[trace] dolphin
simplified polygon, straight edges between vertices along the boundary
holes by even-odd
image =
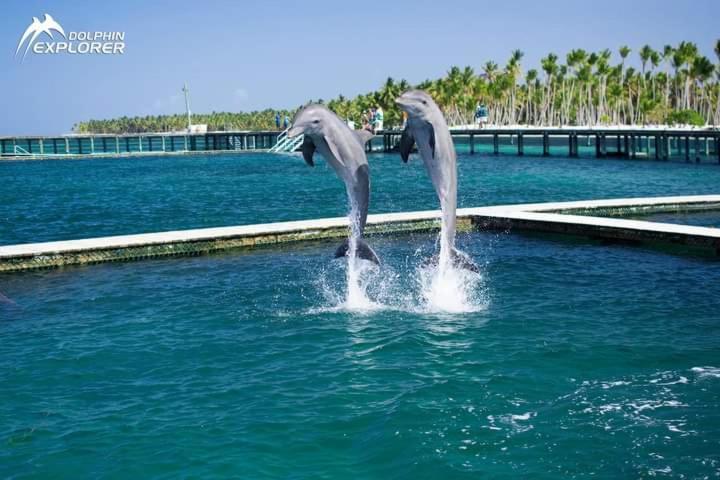
[[[407,125],[402,134],[399,147],[402,160],[407,163],[412,148],[416,144],[420,155],[440,201],[442,213],[441,245],[440,260],[444,251],[448,253],[452,264],[475,272],[480,271],[473,261],[465,254],[455,249],[457,189],[457,177],[456,154],[451,135],[445,119],[440,109],[429,94],[421,90],[409,90],[396,99],[398,106],[408,114]]]
[[[351,241],[355,241],[355,253],[358,257],[379,264],[378,257],[362,238],[367,218],[370,191],[369,168],[365,152],[364,145],[374,135],[366,130],[353,130],[342,120],[325,106],[318,104],[309,104],[297,113],[287,134],[291,138],[303,134],[302,155],[308,165],[314,166],[313,154],[317,151],[324,157],[345,185],[351,209],[349,214],[351,229],[351,234],[335,252],[335,258],[346,256],[351,246]]]
[[[0,304],[5,304],[14,305],[18,305],[13,300],[2,294],[2,292],[0,292]]]

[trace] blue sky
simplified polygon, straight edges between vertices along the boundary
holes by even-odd
[[[632,47],[634,64],[638,48],[646,43],[658,48],[684,40],[696,42],[702,52],[717,61],[711,49],[719,34],[720,1],[714,0],[680,1],[572,1],[394,0],[389,2],[299,1],[120,1],[108,2],[12,0],[4,2],[0,25],[0,135],[67,133],[76,121],[97,118],[182,112],[184,108],[180,89],[184,80],[190,85],[192,110],[202,112],[294,107],[310,99],[350,96],[377,88],[389,76],[415,82],[443,75],[453,65],[469,65],[479,70],[484,61],[493,60],[502,65],[515,47],[524,51],[523,68],[536,67],[541,57],[552,51],[563,57],[572,48],[617,50],[624,43]],[[19,39],[34,15],[41,18],[49,12],[67,31],[126,31],[126,52],[123,56],[30,54],[22,64],[14,55]]]

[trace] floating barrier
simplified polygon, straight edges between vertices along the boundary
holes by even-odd
[[[693,196],[603,200],[495,206],[458,209],[458,229],[462,231],[485,230],[530,231],[582,236],[606,240],[644,244],[678,245],[707,251],[714,255],[720,255],[720,229],[694,226],[615,218],[619,215],[633,216],[656,213],[720,210],[720,195]],[[228,250],[243,249],[346,236],[348,232],[348,218],[342,217],[323,219],[176,231],[4,246],[0,246],[0,272],[7,272],[105,262],[138,260],[157,257],[198,255]],[[420,211],[369,215],[365,234],[371,235],[439,230],[441,211]]]

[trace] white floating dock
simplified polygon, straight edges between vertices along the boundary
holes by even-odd
[[[458,228],[462,230],[483,229],[524,230],[586,236],[609,240],[682,245],[707,249],[716,254],[720,254],[720,229],[686,225],[650,222],[611,217],[614,215],[638,215],[665,212],[686,212],[708,210],[720,210],[720,195],[661,197],[599,200],[494,206],[458,209]],[[113,261],[124,261],[175,255],[195,255],[224,250],[343,236],[347,235],[348,218],[335,218],[177,231],[4,246],[0,246],[0,272],[5,272]],[[369,215],[367,234],[436,230],[439,226],[440,211],[436,210]],[[602,214],[609,216],[591,216]]]

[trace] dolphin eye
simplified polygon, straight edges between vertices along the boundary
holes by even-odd
[[[422,103],[425,105],[427,105],[427,101],[426,100],[422,100]]]
[[[313,121],[314,124],[318,124],[321,122],[317,119]]]

